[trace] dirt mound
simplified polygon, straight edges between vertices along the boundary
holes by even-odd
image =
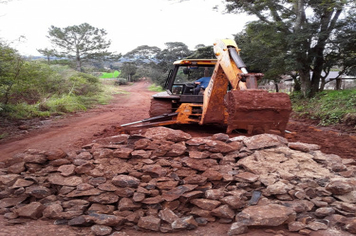
[[[241,234],[256,226],[271,227],[286,225],[289,231],[307,234],[313,231],[325,231],[337,228],[356,234],[356,196],[355,161],[351,159],[342,159],[336,155],[321,153],[320,146],[296,142],[290,142],[277,135],[265,134],[248,137],[229,138],[227,134],[216,134],[210,137],[194,137],[184,132],[161,127],[148,129],[146,133],[139,135],[119,135],[98,139],[84,146],[79,150],[67,153],[59,149],[44,151],[31,149],[18,154],[1,165],[0,174],[0,212],[7,220],[7,224],[15,224],[34,219],[52,219],[56,224],[89,227],[93,235],[107,235],[131,226],[143,231],[170,232],[192,230],[215,221],[231,225],[225,234],[232,235]]]

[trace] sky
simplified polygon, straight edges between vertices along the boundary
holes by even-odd
[[[36,49],[53,48],[47,36],[51,25],[62,28],[87,23],[94,27],[106,30],[107,34],[106,39],[111,40],[110,51],[124,54],[141,45],[156,46],[164,50],[166,42],[184,42],[192,51],[197,44],[212,45],[217,39],[226,38],[233,38],[233,35],[243,30],[246,23],[253,20],[252,17],[242,14],[223,14],[224,5],[222,0],[191,0],[179,2],[179,0],[12,0],[7,3],[0,4],[0,38],[18,50],[20,54],[30,56],[40,55]],[[212,9],[218,4],[218,10]]]

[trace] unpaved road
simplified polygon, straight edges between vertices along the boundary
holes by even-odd
[[[155,93],[147,90],[148,82],[143,81],[132,85],[123,87],[129,94],[116,95],[111,104],[103,106],[99,106],[86,112],[82,112],[66,116],[62,118],[40,121],[41,125],[34,129],[30,127],[23,132],[26,134],[11,136],[9,139],[0,141],[0,162],[10,158],[15,154],[30,148],[34,149],[47,150],[60,148],[67,152],[80,149],[83,144],[86,144],[97,137],[114,135],[115,127],[121,124],[140,120],[148,117],[148,113],[151,95]],[[319,144],[323,152],[328,153],[336,154],[344,158],[356,158],[356,141],[355,130],[348,130],[348,132],[340,131],[336,129],[316,127],[307,122],[296,121],[292,120],[286,129],[297,134],[290,137],[290,141],[296,141]],[[52,221],[32,221],[18,225],[7,225],[2,216],[0,216],[0,236],[17,235],[63,235],[67,236],[74,235],[90,235],[90,228],[77,228],[66,226],[53,225]],[[200,227],[196,230],[183,233],[186,235],[225,235],[231,225],[227,224],[220,224],[217,222],[211,223],[204,227]],[[208,136],[218,132],[225,132],[222,129],[210,127],[188,126],[178,127],[194,136]],[[170,235],[175,236],[182,235],[182,233],[166,234],[139,232],[132,229],[125,230],[115,235],[117,236]],[[248,236],[275,235],[266,232],[262,229],[249,230]],[[310,234],[314,236],[321,235],[350,235],[345,233],[318,231]],[[234,132],[231,136],[242,135]],[[288,235],[298,235],[288,232]]]
[[[21,152],[29,148],[33,149],[48,150],[56,148],[61,148],[66,152],[80,149],[81,146],[100,136],[104,136],[113,135],[114,126],[143,119],[148,117],[148,113],[151,95],[155,93],[147,90],[149,83],[146,81],[142,81],[122,88],[129,93],[116,95],[109,105],[98,106],[97,108],[84,112],[68,115],[64,117],[40,122],[42,124],[35,129],[30,129],[23,134],[14,136],[6,140],[0,141],[0,161],[10,158],[16,153]],[[343,158],[356,158],[356,129],[350,129],[341,131],[333,128],[325,128],[317,127],[306,121],[302,122],[301,121],[291,120],[286,129],[296,134],[288,137],[290,141],[296,141],[308,143],[314,143],[320,145],[323,152],[339,155]],[[218,132],[223,132],[226,130],[213,127],[191,126],[181,126],[180,129],[189,133],[194,136],[208,136]],[[238,133],[232,133],[230,137],[242,135]]]

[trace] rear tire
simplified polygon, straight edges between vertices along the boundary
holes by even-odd
[[[156,99],[152,98],[151,100],[151,104],[149,113],[150,117],[153,117],[161,115],[172,112],[172,103],[170,99],[164,100],[160,99]]]

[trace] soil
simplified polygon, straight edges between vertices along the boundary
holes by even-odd
[[[60,148],[67,152],[78,150],[83,145],[89,143],[96,138],[115,135],[119,125],[136,121],[149,117],[150,98],[155,92],[148,91],[148,81],[142,81],[131,85],[121,87],[129,93],[116,95],[109,105],[101,105],[86,112],[81,112],[42,120],[36,119],[30,121],[12,122],[2,120],[0,126],[0,134],[6,132],[10,135],[4,139],[0,140],[0,161],[5,161],[14,155],[27,149],[51,150],[56,148]],[[321,146],[321,152],[338,155],[343,158],[351,158],[356,159],[356,132],[355,128],[345,126],[333,127],[319,127],[312,121],[290,119],[287,128],[288,132],[285,137],[290,141],[317,144]],[[11,235],[82,235],[90,235],[90,228],[78,228],[66,226],[55,225],[50,221],[37,220],[15,225],[6,225],[4,218],[0,215],[0,236]],[[231,224],[221,224],[215,222],[191,231],[183,232],[187,235],[225,235]],[[195,137],[202,137],[225,131],[223,128],[207,126],[177,126],[175,127],[189,133]],[[115,234],[120,236],[163,235],[182,235],[183,233],[162,234],[137,231],[133,229],[125,229]],[[283,230],[287,233],[286,228],[270,229],[276,233],[267,233],[264,229],[256,229],[249,230],[246,235],[275,235],[278,230]],[[343,232],[336,232],[334,228],[327,231],[313,231],[311,235],[350,235]],[[243,132],[233,132],[230,136],[247,135]],[[288,235],[298,235],[289,232]]]

